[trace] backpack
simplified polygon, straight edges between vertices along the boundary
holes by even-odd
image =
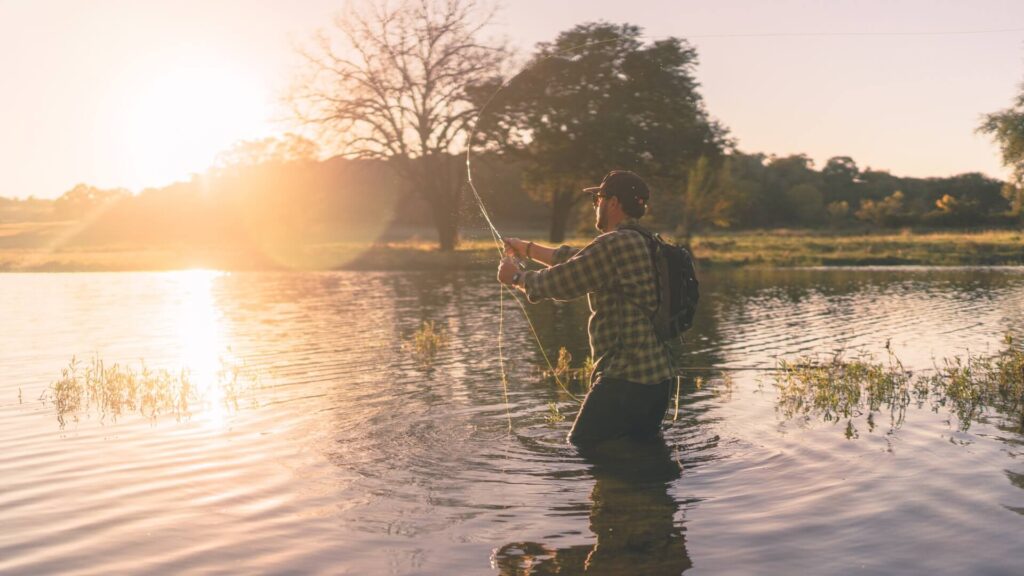
[[[692,326],[699,298],[699,284],[692,256],[687,249],[666,242],[659,235],[634,226],[622,227],[640,233],[647,241],[654,271],[656,289],[658,293],[658,306],[652,319],[657,337],[662,341],[667,341],[678,337]]]

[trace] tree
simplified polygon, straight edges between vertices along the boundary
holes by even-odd
[[[502,87],[501,78],[477,87],[477,101],[490,103],[480,117],[480,137],[525,162],[527,180],[536,196],[551,204],[550,240],[558,242],[564,238],[569,216],[583,186],[591,184],[610,169],[632,169],[654,182],[679,183],[700,157],[718,158],[729,145],[725,129],[708,117],[693,73],[697,63],[697,51],[683,39],[673,38],[643,44],[638,26],[587,22],[559,34],[554,42],[540,44],[526,68]]]
[[[805,182],[794,186],[785,191],[785,198],[796,223],[802,226],[812,226],[821,225],[825,219],[826,212],[821,191],[813,184]]]
[[[733,219],[733,200],[730,196],[731,186],[729,169],[726,165],[715,166],[705,157],[701,157],[689,171],[685,188],[682,194],[678,227],[683,245],[689,246],[693,235],[711,226],[728,227]]]
[[[308,162],[315,161],[319,155],[319,146],[311,140],[299,135],[288,133],[280,137],[269,137],[257,140],[247,140],[238,142],[227,150],[218,154],[215,163],[217,168],[223,169],[228,168],[249,167],[264,164],[282,164],[290,162]]]
[[[1018,186],[1024,183],[1024,83],[1021,90],[1010,107],[1000,111],[985,115],[977,131],[991,135],[1001,148],[1003,164],[1012,169],[1015,182]]]
[[[115,204],[131,196],[129,191],[122,189],[110,189],[106,190],[80,183],[60,196],[53,204],[55,215],[60,218],[73,219],[94,218],[100,213],[107,210]]]
[[[856,213],[857,218],[874,224],[880,227],[892,227],[901,225],[906,223],[907,217],[904,204],[905,196],[902,191],[898,190],[881,201],[866,199],[861,202],[860,208]]]
[[[960,227],[981,224],[984,220],[984,216],[976,199],[968,198],[959,198],[950,194],[945,194],[934,203],[936,210],[925,214],[923,219],[926,223]]]
[[[1024,188],[1007,183],[1002,186],[1001,191],[1002,196],[1009,202],[1010,206],[1007,216],[1013,219],[1021,219],[1024,215]]]
[[[828,204],[825,208],[829,223],[833,228],[837,228],[846,224],[848,220],[850,211],[849,203],[846,201],[836,201]]]
[[[813,167],[813,161],[803,153],[782,157],[771,156],[763,172],[762,197],[758,199],[759,225],[769,227],[782,226],[805,225],[823,217],[823,200],[820,190],[821,175]]]
[[[464,148],[476,109],[465,88],[496,76],[508,53],[502,46],[486,45],[477,39],[490,20],[490,14],[478,15],[479,8],[474,0],[401,0],[392,4],[382,0],[352,5],[335,19],[334,25],[340,44],[324,33],[318,36],[315,48],[303,51],[308,75],[299,83],[291,98],[296,115],[302,122],[321,128],[323,135],[333,137],[345,156],[386,160],[429,203],[442,250],[452,250],[458,242],[458,209],[462,194],[461,171],[454,155]]]
[[[857,199],[857,188],[860,171],[854,160],[846,156],[837,156],[829,159],[821,172],[823,184],[824,200],[830,204],[834,202],[845,202],[849,204]]]
[[[767,157],[763,154],[747,154],[735,149],[729,156],[728,165],[735,198],[734,213],[737,225],[745,227],[754,227],[763,225],[765,212],[763,206],[765,184],[766,163]]]

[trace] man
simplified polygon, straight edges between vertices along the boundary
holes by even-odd
[[[603,233],[580,251],[565,245],[553,248],[514,238],[506,239],[507,249],[518,257],[530,259],[548,266],[540,271],[520,271],[511,255],[502,260],[498,273],[498,281],[523,291],[531,303],[546,299],[565,301],[587,295],[591,312],[588,328],[591,350],[595,363],[590,390],[569,434],[569,440],[576,444],[590,444],[608,439],[625,437],[644,439],[656,437],[668,406],[674,372],[670,347],[657,338],[652,320],[658,305],[655,276],[646,238],[634,229],[639,227],[637,220],[645,214],[650,193],[646,183],[633,172],[616,170],[607,174],[599,186],[584,190],[591,194],[596,212],[596,227]]]

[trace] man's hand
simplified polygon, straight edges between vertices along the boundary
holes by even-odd
[[[510,253],[520,258],[527,258],[526,252],[529,242],[516,238],[504,238],[506,253]]]
[[[500,283],[507,285],[511,285],[516,274],[520,269],[515,259],[511,256],[507,256],[501,260],[498,271],[497,278]]]

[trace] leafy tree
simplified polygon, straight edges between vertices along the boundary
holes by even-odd
[[[881,201],[866,199],[862,201],[859,209],[856,213],[857,218],[874,224],[881,227],[892,227],[905,224],[907,220],[905,209],[905,194],[901,191],[897,190]]]
[[[1001,195],[1009,202],[1010,207],[1007,215],[1014,219],[1021,219],[1024,215],[1024,188],[1006,182],[1001,189]]]
[[[678,230],[684,245],[689,246],[693,235],[711,226],[726,228],[732,223],[734,200],[731,196],[732,189],[729,168],[724,165],[716,166],[706,157],[701,157],[689,171],[685,188],[681,196]]]
[[[315,161],[319,155],[319,147],[314,141],[299,135],[289,133],[279,137],[269,137],[257,140],[243,141],[237,143],[229,149],[217,155],[215,165],[220,168],[243,167],[265,164],[281,164],[291,162],[302,162]]]
[[[759,225],[773,227],[780,226],[807,225],[822,215],[823,209],[820,188],[820,174],[813,169],[813,161],[805,155],[799,154],[782,157],[770,157],[763,173],[762,197],[758,199]]]
[[[823,187],[824,201],[829,203],[843,201],[849,203],[857,200],[860,171],[856,163],[852,158],[845,156],[837,156],[829,159],[821,172]]]
[[[927,224],[950,226],[967,226],[980,224],[985,219],[977,200],[971,198],[961,199],[949,194],[945,194],[935,202],[935,210],[925,214],[922,220]]]
[[[746,154],[737,150],[730,154],[728,164],[735,202],[733,211],[735,220],[738,226],[749,228],[761,226],[762,222],[764,197],[766,164],[766,154]]]
[[[580,24],[558,35],[554,42],[540,44],[526,68],[499,90],[501,78],[477,87],[478,102],[489,103],[480,120],[480,138],[524,162],[526,180],[535,195],[551,205],[550,240],[557,242],[563,240],[572,208],[580,198],[579,190],[611,169],[632,169],[656,184],[683,181],[687,170],[702,157],[717,158],[729,144],[725,129],[707,115],[694,74],[698,53],[685,40],[674,38],[643,44],[638,26],[597,23]]]
[[[817,226],[825,221],[825,210],[822,193],[816,185],[808,182],[804,182],[790,188],[786,192],[785,197],[793,215],[792,221],[802,226]]]
[[[321,33],[314,49],[303,51],[308,75],[300,82],[291,98],[296,116],[305,123],[321,128],[323,135],[332,137],[348,157],[390,160],[399,174],[429,203],[442,250],[451,250],[457,245],[462,174],[455,154],[464,148],[477,107],[465,88],[496,76],[508,53],[503,47],[482,43],[478,38],[491,16],[480,13],[474,0],[401,0],[391,3],[379,0],[353,4],[335,19],[335,38]]]
[[[58,218],[77,219],[89,217],[94,217],[99,213],[108,209],[114,204],[131,196],[129,191],[122,189],[112,189],[106,190],[80,183],[62,195],[55,201],[53,206],[55,214]]]
[[[825,208],[829,223],[833,227],[840,227],[846,224],[849,220],[850,211],[849,202],[845,201],[837,201],[829,203]]]
[[[1001,149],[1003,164],[1013,170],[1014,181],[1018,185],[1024,183],[1024,84],[1022,84],[1021,91],[1015,98],[1012,105],[1005,109],[985,115],[977,131],[990,135],[998,143]]]

